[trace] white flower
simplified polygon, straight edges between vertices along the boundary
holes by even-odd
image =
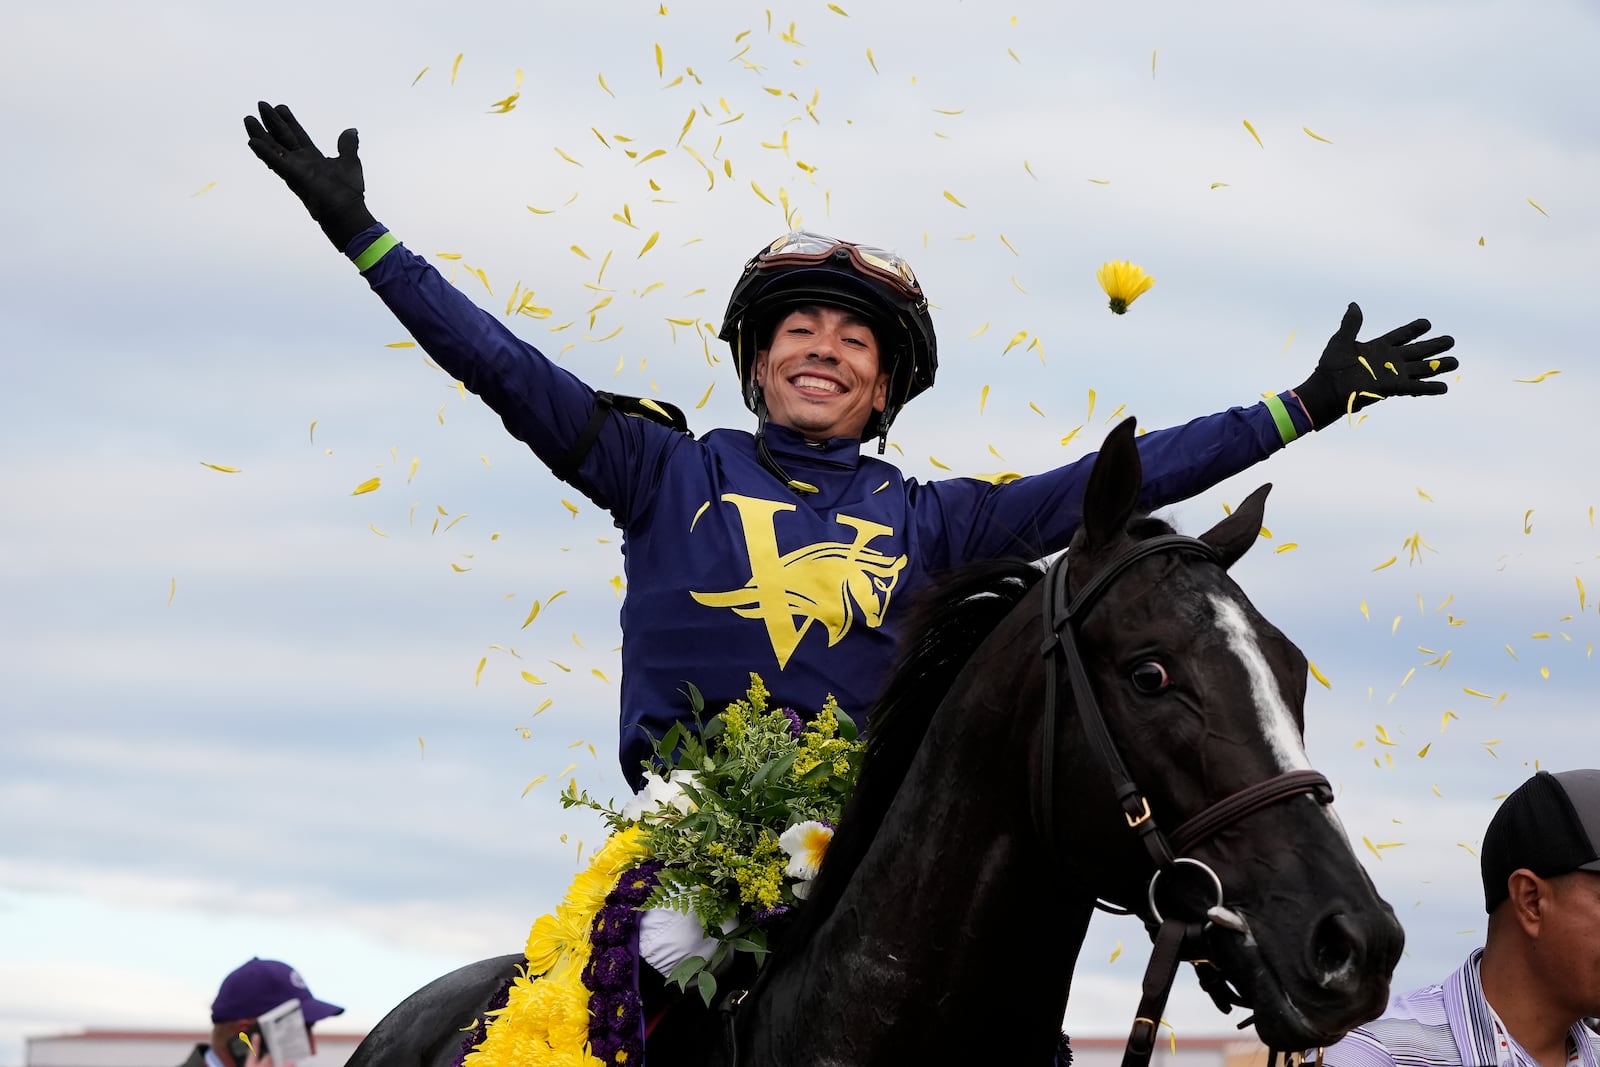
[[[802,900],[809,891],[809,882],[817,874],[834,832],[832,828],[815,820],[802,822],[788,828],[779,838],[779,845],[790,858],[785,871],[788,876],[798,879],[801,884],[794,886],[794,894]]]
[[[683,789],[684,784],[693,785],[696,779],[694,771],[674,770],[665,780],[653,771],[645,772],[645,787],[626,803],[622,810],[623,819],[638,821],[652,815],[661,815],[673,810],[684,815],[696,809],[694,802]]]

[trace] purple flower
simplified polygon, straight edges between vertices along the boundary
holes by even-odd
[[[581,980],[589,990],[590,1040],[594,1056],[606,1063],[641,1063],[644,1054],[643,1009],[636,987],[638,944],[639,907],[655,888],[662,864],[652,859],[624,873],[594,920],[591,930],[592,953]]]
[[[771,908],[759,910],[752,916],[751,921],[759,926],[779,918],[793,911],[793,906],[788,904],[779,904]]]
[[[790,720],[790,730],[791,736],[795,739],[800,739],[804,725],[802,720],[798,714],[791,708],[785,707],[779,710]]]
[[[618,944],[593,953],[583,976],[583,983],[592,990],[631,985],[634,971],[634,953],[630,945]]]

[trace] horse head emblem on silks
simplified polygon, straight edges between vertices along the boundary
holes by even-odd
[[[726,493],[721,500],[733,505],[741,517],[752,578],[742,587],[721,592],[691,592],[698,604],[731,609],[741,616],[764,622],[780,669],[784,666],[813,622],[823,624],[831,647],[844,637],[858,614],[869,629],[881,626],[894,588],[907,561],[905,556],[892,557],[868,546],[875,538],[895,533],[891,527],[838,513],[835,522],[854,531],[851,541],[819,542],[779,555],[774,518],[780,512],[795,510],[795,505]]]

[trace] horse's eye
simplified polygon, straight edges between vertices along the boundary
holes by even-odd
[[[1165,668],[1159,661],[1142,661],[1131,670],[1130,679],[1136,689],[1143,693],[1150,694],[1158,692],[1171,684],[1171,680]]]

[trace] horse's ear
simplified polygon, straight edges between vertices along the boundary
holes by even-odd
[[[1136,420],[1130,416],[1110,431],[1094,461],[1085,493],[1083,507],[1083,523],[1086,539],[1085,548],[1094,549],[1109,543],[1122,534],[1135,508],[1142,485],[1142,467],[1134,437]]]
[[[1260,534],[1266,498],[1272,487],[1272,483],[1265,483],[1252,493],[1230,514],[1208,531],[1199,535],[1199,539],[1214,548],[1221,557],[1225,568],[1230,568],[1256,541]]]

